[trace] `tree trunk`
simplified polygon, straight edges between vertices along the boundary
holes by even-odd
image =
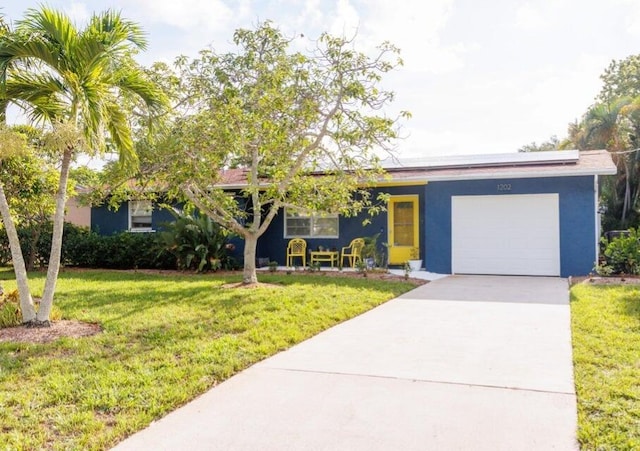
[[[624,160],[625,176],[625,193],[624,197],[621,221],[624,226],[626,226],[626,218],[627,214],[630,210],[631,202],[630,196],[631,196],[630,180],[629,168],[628,161],[625,155]]]
[[[257,234],[249,233],[244,236],[245,243],[244,252],[243,284],[250,284],[258,282],[256,272],[256,256],[257,240],[258,238]]]
[[[20,300],[20,306],[24,323],[31,323],[36,317],[35,309],[28,284],[28,278],[24,260],[16,228],[10,213],[8,202],[2,184],[0,184],[0,211],[8,237],[16,279]]]
[[[38,243],[39,239],[41,235],[41,230],[42,224],[34,225],[32,228],[31,240],[28,258],[26,263],[26,267],[28,271],[32,271],[35,267],[35,263],[37,251]]]
[[[37,315],[36,321],[44,325],[49,325],[49,316],[51,309],[60,266],[64,221],[64,213],[66,201],[67,184],[72,154],[73,149],[68,148],[64,151],[61,165],[59,185],[56,200],[56,207],[54,216],[54,220],[51,249],[46,281],[43,295]]]

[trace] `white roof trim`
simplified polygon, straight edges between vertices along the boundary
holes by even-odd
[[[425,168],[448,168],[482,166],[523,165],[553,163],[555,164],[564,162],[569,163],[574,163],[578,161],[579,157],[579,150],[563,150],[561,151],[528,152],[493,154],[465,155],[457,155],[402,159],[394,161],[384,160],[381,163],[385,169],[400,169],[404,168],[408,169]]]
[[[593,170],[595,169],[582,169],[569,171],[565,170],[549,171],[540,171],[520,172],[510,171],[486,173],[468,173],[463,175],[459,174],[445,175],[440,176],[434,175],[391,179],[392,181],[403,182],[425,182],[450,181],[481,180],[481,179],[532,178],[557,177],[582,176],[603,175],[615,175],[617,171],[609,169]]]

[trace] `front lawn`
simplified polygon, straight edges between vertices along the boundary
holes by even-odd
[[[578,439],[583,450],[640,450],[640,287],[636,285],[597,285],[579,284],[571,288],[571,304],[575,378],[578,401]]]
[[[192,399],[214,385],[256,362],[388,300],[412,288],[409,283],[323,276],[287,275],[261,275],[261,281],[282,286],[250,289],[223,289],[224,284],[240,281],[240,277],[149,275],[138,273],[88,271],[61,273],[55,300],[65,318],[100,323],[104,330],[96,336],[78,339],[64,338],[49,344],[0,343],[0,449],[105,449]],[[31,274],[34,295],[40,295],[44,284],[44,274]],[[1,272],[0,277],[6,290],[15,287],[8,272]]]

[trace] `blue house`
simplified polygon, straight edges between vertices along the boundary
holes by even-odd
[[[372,218],[370,224],[363,225],[362,218],[320,214],[303,214],[283,208],[258,243],[257,256],[285,264],[287,242],[294,237],[304,238],[311,250],[321,246],[328,249],[346,247],[353,238],[378,235],[380,243],[385,243],[388,265],[401,265],[409,259],[418,256],[427,271],[441,273],[556,276],[585,275],[591,272],[597,259],[600,224],[598,209],[598,176],[616,174],[616,168],[608,152],[603,151],[573,151],[461,156],[406,161],[386,168],[391,178],[380,182],[374,191],[390,194],[387,211]],[[149,202],[133,201],[114,212],[100,206],[92,210],[91,226],[104,234],[122,230],[141,231],[155,230],[160,223],[171,218],[167,212],[153,209]],[[240,180],[228,185],[229,189],[238,189],[243,184]]]

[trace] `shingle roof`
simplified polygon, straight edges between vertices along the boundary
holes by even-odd
[[[516,178],[551,177],[587,175],[612,175],[616,173],[616,167],[609,152],[605,150],[595,150],[593,151],[581,151],[578,158],[572,161],[530,162],[523,164],[491,164],[483,165],[475,164],[471,166],[457,165],[453,167],[413,168],[408,167],[391,169],[387,171],[391,176],[393,181],[427,181],[467,180],[482,179]]]
[[[541,158],[531,161],[510,162],[505,158],[488,158],[489,163],[483,164],[478,158],[469,158],[467,163],[462,158],[455,158],[456,163],[452,165],[435,165],[420,167],[407,166],[390,168],[386,171],[391,177],[391,182],[420,182],[460,180],[516,178],[552,177],[589,175],[612,175],[616,173],[616,167],[609,152],[605,150],[578,151],[569,155],[574,155],[575,158],[545,160]],[[222,187],[241,187],[246,185],[247,179],[247,169],[229,169],[222,172],[218,185]]]

